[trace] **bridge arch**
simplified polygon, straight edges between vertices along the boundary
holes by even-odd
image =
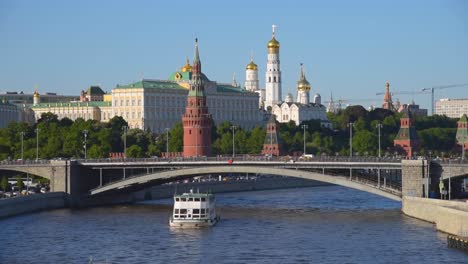
[[[173,170],[163,171],[155,173],[132,177],[105,185],[97,188],[90,191],[90,195],[95,195],[116,190],[123,189],[139,185],[147,184],[153,181],[169,181],[177,178],[208,174],[231,173],[239,173],[266,174],[293,177],[313,180],[342,186],[370,193],[401,202],[401,193],[387,189],[383,189],[370,185],[359,182],[349,180],[349,178],[344,176],[334,176],[308,171],[292,169],[269,167],[239,166],[233,165],[225,166],[211,166],[196,168],[188,168]]]

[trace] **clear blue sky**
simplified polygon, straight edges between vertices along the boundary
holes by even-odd
[[[243,84],[245,77],[245,67],[252,51],[259,68],[260,84],[264,87],[266,56],[266,44],[271,37],[271,24],[277,24],[277,38],[281,44],[280,58],[283,77],[283,97],[290,90],[294,92],[299,73],[299,63],[303,62],[313,93],[320,92],[326,101],[332,91],[335,98],[350,99],[373,99],[380,104],[382,96],[376,97],[375,92],[384,91],[385,80],[390,80],[392,90],[419,90],[424,87],[462,83],[468,83],[468,0],[377,1],[293,1],[105,1],[48,1],[0,0],[0,91],[33,91],[35,83],[39,85],[40,92],[56,92],[62,94],[76,94],[90,85],[99,84],[108,92],[118,83],[124,84],[144,78],[165,79],[184,64],[186,55],[192,60],[194,38],[198,36],[203,70],[210,79],[220,82],[230,82],[235,71],[239,82]],[[468,87],[439,90],[435,98],[460,97],[468,98]],[[414,100],[427,108],[430,103],[429,95],[415,95]],[[399,95],[400,100],[404,103],[411,100],[411,95]]]

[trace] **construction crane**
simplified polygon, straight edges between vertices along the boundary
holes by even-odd
[[[457,84],[453,85],[437,86],[435,86],[429,88],[425,88],[421,89],[422,92],[429,91],[431,92],[431,112],[433,116],[434,114],[434,101],[435,103],[434,96],[434,90],[451,88],[460,87],[468,86],[468,84]]]
[[[455,85],[435,86],[428,88],[423,88],[419,91],[399,91],[391,92],[391,95],[402,94],[413,94],[411,95],[418,94],[427,94],[431,93],[431,112],[433,116],[434,114],[434,101],[435,103],[434,96],[434,90],[461,87],[468,86],[468,84],[455,84]],[[376,93],[376,95],[382,95],[386,93],[384,92],[378,92],[380,93]]]

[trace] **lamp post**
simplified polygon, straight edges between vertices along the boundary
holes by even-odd
[[[449,200],[451,200],[451,178],[452,174],[451,161],[449,157],[449,172],[448,187],[448,192]]]
[[[198,159],[198,133],[199,133],[198,131],[200,127],[199,125],[195,125],[194,128],[195,126],[196,141],[196,146],[195,144],[196,152],[196,156]]]
[[[39,133],[40,129],[38,128],[35,129],[36,135],[36,161],[38,161],[39,157],[38,159],[39,149]]]
[[[352,127],[353,129],[353,122],[349,122],[348,126],[350,129],[350,137],[349,141],[350,153],[350,157],[351,159],[353,155],[352,148],[352,143],[353,131]]]
[[[87,158],[87,140],[88,130],[84,130],[82,131],[84,135],[84,157],[86,161]]]
[[[376,126],[378,129],[378,157],[381,158],[381,128],[384,126],[380,123],[379,122]]]
[[[21,131],[23,132],[20,132],[21,140],[21,159],[23,162],[24,158],[24,138],[25,132]]]
[[[126,150],[127,148],[126,143],[126,139],[128,127],[127,126],[123,126],[122,128],[124,135],[124,158],[126,158]]]
[[[236,130],[237,126],[233,125],[229,128],[231,128],[233,137],[232,140],[233,144],[232,145],[232,156],[234,159],[235,155],[235,128]]]
[[[166,157],[169,158],[169,128],[165,128],[166,132]]]
[[[306,153],[306,147],[305,132],[307,131],[305,131],[308,127],[308,125],[304,124],[301,126],[303,129],[303,157]]]

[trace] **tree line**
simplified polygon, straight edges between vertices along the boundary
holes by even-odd
[[[124,152],[124,142],[126,139],[126,156],[136,158],[158,156],[165,152],[168,138],[169,152],[181,152],[183,148],[183,128],[181,123],[177,123],[168,133],[155,134],[149,131],[134,128],[125,129],[129,125],[122,117],[116,116],[106,123],[90,120],[78,119],[74,121],[67,118],[59,119],[53,113],[46,113],[34,124],[12,122],[6,128],[0,129],[0,160],[21,158],[21,146],[23,141],[23,159],[36,159],[36,143],[39,148],[38,156],[42,159],[63,158],[84,158],[85,132],[86,138],[87,158],[107,158],[111,152]],[[349,126],[353,122],[353,151],[355,156],[378,155],[378,129],[377,124],[381,124],[381,141],[382,155],[394,155],[397,150],[393,146],[393,140],[398,132],[401,114],[380,108],[370,111],[360,106],[351,106],[335,114],[327,113],[333,128],[322,127],[319,120],[304,121],[299,126],[292,122],[279,124],[278,137],[284,154],[302,153],[304,142],[304,130],[302,125],[306,125],[305,133],[306,153],[316,155],[349,155]],[[456,155],[455,140],[457,119],[434,115],[429,117],[417,117],[415,122],[422,147],[417,154],[439,156]],[[262,149],[266,133],[265,128],[259,125],[251,130],[246,130],[236,126],[234,133],[235,154],[260,154]],[[236,122],[224,122],[212,127],[212,155],[232,155],[233,135],[233,126]]]

